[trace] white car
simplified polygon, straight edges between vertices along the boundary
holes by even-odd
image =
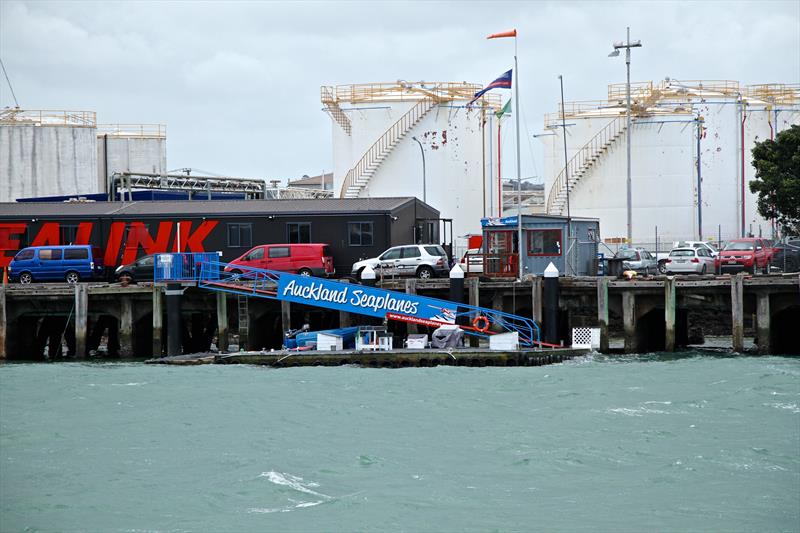
[[[706,249],[712,257],[716,257],[719,253],[715,243],[711,243],[703,241],[677,241],[673,243],[672,249],[685,248],[702,249]],[[663,274],[667,273],[667,265],[666,260],[670,255],[662,253],[657,253],[658,263],[658,271]]]
[[[665,267],[667,274],[680,273],[688,273],[699,274],[714,273],[715,269],[714,259],[705,247],[685,247],[673,249],[665,261]]]
[[[480,248],[474,248],[472,249],[468,249],[460,261],[460,268],[467,274],[483,274],[483,255]]]
[[[447,253],[440,245],[415,245],[399,246],[388,249],[376,258],[364,259],[353,264],[351,274],[360,280],[362,270],[368,265],[375,270],[379,276],[415,276],[421,279],[427,279],[442,276],[446,277],[449,270]]]

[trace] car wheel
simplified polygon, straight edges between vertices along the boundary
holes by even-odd
[[[233,275],[241,275],[242,273],[242,271],[235,269],[233,270],[232,270],[229,272]]]
[[[417,272],[417,278],[422,279],[430,279],[434,277],[434,272],[432,268],[428,266],[421,266]]]
[[[27,272],[23,272],[19,277],[19,282],[22,284],[28,284],[32,283],[33,279],[31,274]]]
[[[80,281],[80,277],[78,273],[74,271],[70,271],[65,274],[65,279],[68,284],[75,284],[79,282]]]
[[[312,276],[312,273],[310,269],[306,268],[303,268],[298,271],[298,275],[308,277]]]
[[[667,272],[666,264],[664,261],[660,261],[658,264],[658,271],[662,274],[666,274]]]
[[[700,274],[702,275],[706,275],[707,273],[707,265],[703,264],[701,270]]]

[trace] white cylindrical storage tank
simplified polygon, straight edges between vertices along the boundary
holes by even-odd
[[[0,152],[3,156],[0,165],[0,202],[10,202],[20,198],[59,195],[88,194],[97,192],[96,116],[94,112],[82,111],[42,111],[7,109],[0,111]]]
[[[657,84],[649,82],[632,84],[632,132],[626,131],[625,84],[610,85],[608,101],[568,103],[566,109],[570,215],[600,218],[602,235],[608,243],[621,244],[627,239],[627,141],[631,138],[632,242],[654,250],[657,238],[660,249],[669,248],[673,241],[730,239],[746,235],[772,236],[772,225],[756,212],[756,196],[749,191],[749,183],[754,177],[751,150],[755,144],[800,121],[800,92],[795,88],[779,85],[740,88],[738,83],[727,81],[667,81]],[[544,118],[549,135],[541,136],[545,149],[545,198],[550,214],[566,214],[563,141],[560,112]]]
[[[114,173],[126,172],[150,174],[162,174],[167,172],[166,161],[166,126],[161,124],[100,124],[97,129],[97,148],[98,192],[109,192],[109,180]]]
[[[322,101],[332,120],[334,177],[334,194],[343,197],[390,197],[413,196],[425,201],[440,211],[441,218],[453,219],[453,236],[480,232],[480,219],[496,211],[497,181],[489,158],[496,134],[496,118],[492,113],[501,107],[500,93],[489,93],[470,107],[466,105],[482,87],[476,84],[454,83],[397,82],[393,83],[322,87]]]

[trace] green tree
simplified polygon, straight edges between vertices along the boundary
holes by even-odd
[[[758,194],[757,206],[759,214],[766,219],[775,219],[783,228],[785,232],[800,233],[800,126],[794,125],[777,135],[775,140],[767,140],[757,143],[752,151],[753,159],[752,163],[756,171],[756,178],[749,183],[750,191]]]

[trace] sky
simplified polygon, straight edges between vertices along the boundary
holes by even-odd
[[[543,131],[543,114],[555,111],[560,97],[558,75],[563,75],[566,101],[605,99],[608,84],[625,82],[625,57],[608,58],[614,41],[624,40],[627,25],[644,47],[632,50],[632,81],[733,79],[743,83],[800,83],[800,1],[626,1],[432,2],[427,1],[317,2],[147,2],[20,1],[0,0],[0,54],[21,109],[96,110],[99,123],[167,124],[167,168],[193,168],[221,175],[285,180],[332,170],[332,120],[323,111],[319,96],[321,85],[398,81],[466,81],[485,85],[513,66],[513,39],[485,40],[489,33],[518,29],[523,176],[539,176],[542,167],[540,142],[532,136]],[[0,107],[15,105],[5,79],[0,78]]]

